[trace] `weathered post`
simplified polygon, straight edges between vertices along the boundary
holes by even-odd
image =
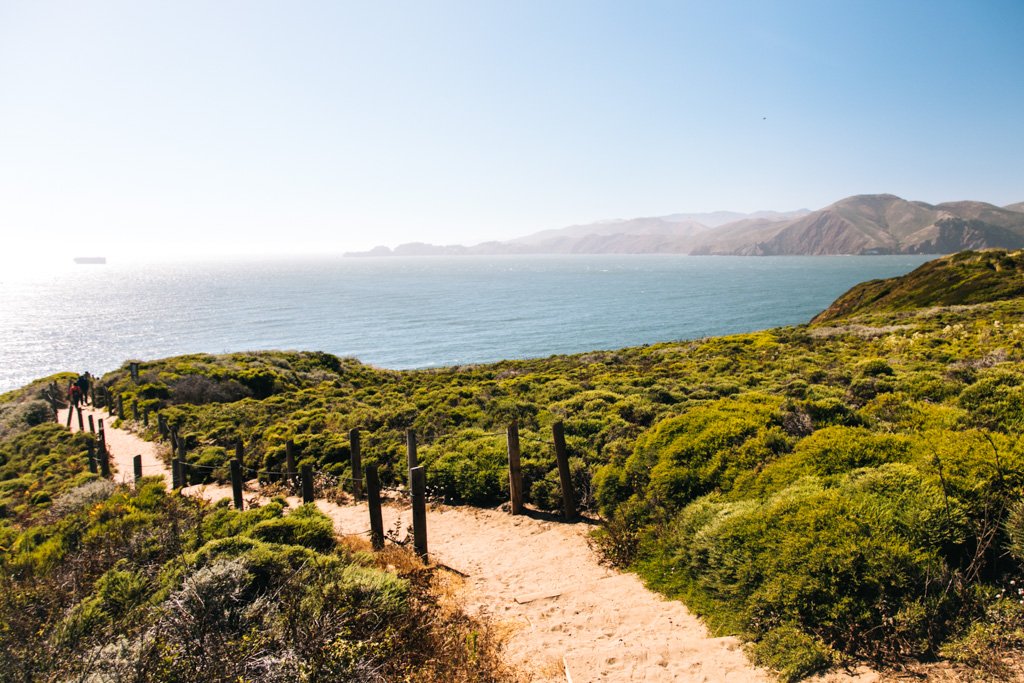
[[[101,433],[101,440],[98,455],[100,469],[100,473],[103,478],[110,478],[110,468],[109,455],[106,448],[105,440]]]
[[[564,436],[564,427],[561,421],[554,423],[552,428],[563,502],[563,515],[566,520],[576,519],[577,514],[576,505]]]
[[[95,456],[95,447],[94,442],[90,440],[87,445],[87,449],[88,463],[90,473],[97,474],[97,464]]]
[[[157,426],[159,434],[163,438],[168,438],[169,434],[169,431],[165,415],[158,413],[157,418]]]
[[[141,454],[133,456],[134,481],[137,482],[142,478],[142,458]]]
[[[518,423],[514,421],[507,427],[507,450],[508,456],[511,514],[517,515],[522,513],[523,505],[523,496],[520,447],[518,427]]]
[[[178,450],[179,474],[179,482],[182,487],[187,487],[189,484],[189,475],[187,457],[187,450],[185,437],[178,436],[177,440]]]
[[[89,429],[90,433],[95,434],[96,432],[95,423],[93,415],[89,413],[88,418]]]
[[[425,470],[421,465],[410,469],[410,475],[412,494],[412,516],[414,548],[416,552],[425,563],[428,559],[427,546],[427,527],[425,489]]]
[[[406,431],[407,441],[407,462],[409,471],[418,466],[418,459],[416,437],[415,431],[411,428]],[[409,485],[411,488],[411,475],[410,473]]]
[[[305,464],[301,466],[301,489],[303,501],[304,504],[312,503],[314,500],[313,474],[311,465]]]
[[[182,486],[181,479],[180,462],[177,457],[172,457],[171,465],[172,473],[172,489],[178,489]]]
[[[124,395],[119,393],[117,397],[117,414],[122,420],[126,418],[124,406]]]
[[[372,546],[376,551],[382,549],[384,544],[384,530],[382,516],[380,492],[380,484],[377,465],[368,465],[365,470],[367,483],[366,490],[370,521],[370,534]]]
[[[149,424],[149,417],[150,411],[149,404],[143,407],[142,415],[143,419],[143,426],[148,428]]]
[[[78,431],[80,432],[84,431],[84,427],[82,410],[80,406],[77,409],[77,413]]]
[[[73,403],[69,400],[68,407],[68,412],[66,424],[66,428],[70,429],[72,421],[72,417],[75,409]]]
[[[138,422],[140,418],[139,407],[137,399],[133,399],[131,405],[132,414],[134,422]]]
[[[240,460],[232,460],[230,466],[232,490],[235,508],[238,510],[243,510],[243,496],[241,464]]]
[[[360,434],[358,428],[352,428],[349,433],[350,442],[351,464],[352,491],[355,498],[360,498],[362,493],[362,470],[360,444]]]
[[[294,486],[297,482],[297,477],[295,457],[295,446],[293,440],[287,440],[285,445],[286,455],[286,465],[287,481]]]
[[[237,438],[235,442],[235,451],[234,458],[237,463],[241,466],[244,460],[244,447],[243,442],[241,438]]]

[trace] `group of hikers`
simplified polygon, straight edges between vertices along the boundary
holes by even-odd
[[[68,399],[72,408],[78,408],[89,403],[90,389],[91,382],[89,373],[85,372],[69,383],[68,390]]]

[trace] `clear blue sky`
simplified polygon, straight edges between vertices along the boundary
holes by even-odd
[[[0,227],[9,255],[20,252],[67,254],[184,251],[288,253],[341,250],[412,241],[473,243],[593,220],[688,211],[818,208],[851,194],[885,192],[930,202],[970,198],[1000,204],[1024,200],[1024,1],[1012,1],[600,2],[540,1],[478,2],[90,1],[0,0]]]

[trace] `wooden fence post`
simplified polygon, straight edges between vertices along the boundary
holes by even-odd
[[[189,484],[186,455],[187,453],[186,440],[184,436],[179,436],[175,430],[175,440],[177,448],[177,456],[179,480],[179,487],[187,487]],[[174,456],[172,451],[172,458]]]
[[[244,505],[243,498],[242,476],[241,469],[241,462],[238,460],[232,460],[230,464],[231,480],[234,503],[236,510],[242,510]]]
[[[134,479],[136,483],[143,477],[142,470],[142,457],[140,454],[133,457],[133,461]]]
[[[425,470],[421,465],[410,469],[410,475],[412,494],[412,518],[414,542],[414,550],[425,563],[428,559],[427,544],[427,529],[425,489]]]
[[[360,444],[360,434],[358,428],[354,428],[349,431],[351,462],[352,491],[355,498],[360,499],[362,492],[362,470]]]
[[[287,480],[291,485],[295,485],[297,482],[297,476],[295,458],[295,446],[293,440],[287,440],[285,445],[286,455],[286,464]]]
[[[376,551],[382,549],[384,544],[384,530],[382,517],[380,491],[380,484],[377,465],[370,465],[365,468],[366,480],[366,490],[370,521],[370,534],[372,546]]]
[[[511,514],[517,515],[522,513],[523,505],[523,496],[520,447],[518,427],[518,423],[514,421],[507,427],[507,450],[508,456]]]
[[[78,406],[77,410],[77,414],[78,430],[80,432],[84,431],[83,416],[81,406]]]
[[[243,442],[241,438],[237,438],[235,444],[235,450],[234,459],[239,463],[240,467],[244,460],[244,447]]]
[[[312,503],[314,500],[313,474],[311,465],[304,465],[301,466],[301,489],[303,501],[304,504]]]
[[[90,433],[95,434],[96,432],[95,423],[93,415],[89,413],[88,418],[89,429]]]
[[[178,489],[182,487],[181,480],[180,462],[177,457],[172,455],[171,465],[172,475],[172,489]]]
[[[407,437],[407,465],[409,471],[418,466],[418,459],[416,437],[415,431],[412,429],[407,429],[406,435]],[[411,475],[410,473],[409,484],[411,488]]]
[[[559,473],[563,503],[563,515],[566,520],[571,520],[577,517],[576,505],[564,436],[564,427],[561,421],[554,423],[552,427],[556,457]]]
[[[157,418],[158,432],[162,438],[169,438],[169,431],[165,415],[158,413]]]
[[[101,433],[101,440],[98,455],[100,469],[100,473],[103,478],[110,478],[110,468],[109,455],[106,448],[105,439]]]
[[[131,404],[131,408],[134,422],[138,422],[140,418],[139,407],[137,399],[133,399]]]
[[[72,421],[72,417],[74,412],[74,405],[70,400],[68,403],[68,412],[66,424],[66,428],[70,429]]]

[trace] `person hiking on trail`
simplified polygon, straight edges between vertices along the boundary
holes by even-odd
[[[84,406],[89,403],[89,397],[90,381],[88,372],[85,372],[77,378],[76,383],[80,390],[81,394],[81,401]]]
[[[81,390],[77,383],[72,382],[69,387],[69,396],[71,407],[80,409],[79,404],[81,400],[82,394]]]

